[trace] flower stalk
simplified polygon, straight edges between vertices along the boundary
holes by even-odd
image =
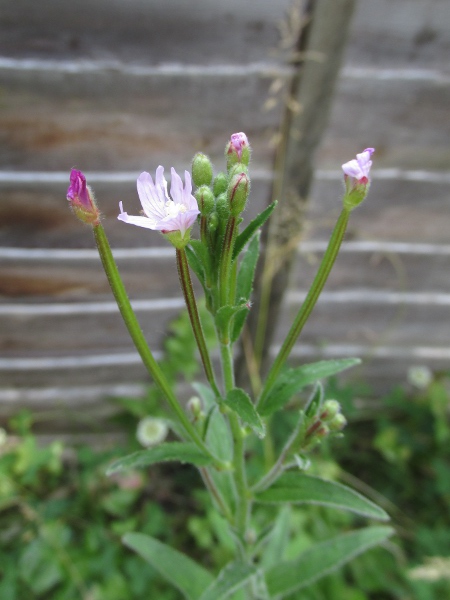
[[[296,341],[316,304],[330,273],[336,259],[346,231],[350,213],[350,210],[344,207],[339,217],[332,234],[328,245],[315,278],[309,291],[269,372],[259,399],[258,403],[264,400],[267,396],[275,382]]]
[[[213,459],[216,466],[220,468],[226,466],[214,456],[207,447],[181,407],[165,377],[148,346],[130,302],[111,251],[111,249],[102,225],[99,224],[93,227],[94,236],[104,269],[124,322],[146,368],[174,411],[189,438],[207,455]]]
[[[214,374],[199,315],[196,301],[189,270],[185,248],[180,249],[176,248],[176,260],[180,283],[187,308],[192,328],[200,354],[206,376],[216,398],[220,398],[220,392],[216,383]]]

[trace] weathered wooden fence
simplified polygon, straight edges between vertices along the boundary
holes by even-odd
[[[279,125],[283,99],[273,82],[289,77],[278,27],[290,5],[290,1],[142,0],[79,0],[75,9],[73,3],[50,0],[2,0],[0,27],[0,247],[0,414],[3,418],[21,407],[94,419],[112,411],[104,397],[125,393],[140,394],[146,377],[117,313],[88,230],[72,217],[64,200],[71,166],[85,170],[105,216],[104,224],[151,347],[159,347],[167,323],[182,306],[172,251],[158,235],[116,221],[119,200],[124,200],[130,212],[139,208],[134,180],[142,170],[153,171],[158,164],[186,168],[195,151],[207,151],[220,169],[224,143],[232,132],[246,130],[254,149],[251,215],[267,203],[272,175],[273,139]],[[320,149],[305,236],[298,249],[298,258],[276,340],[278,344],[307,288],[339,208],[341,164],[367,146],[377,147],[370,198],[353,214],[346,242],[321,300],[294,353],[294,359],[309,360],[318,356],[363,356],[366,364],[352,376],[365,377],[380,390],[403,379],[409,364],[427,364],[438,369],[448,367],[450,359],[450,3],[446,0],[360,0],[327,132]]]

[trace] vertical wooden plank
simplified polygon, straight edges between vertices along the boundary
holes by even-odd
[[[300,29],[293,55],[293,61],[296,68],[288,87],[280,138],[275,164],[275,176],[271,198],[281,201],[269,228],[255,290],[255,306],[249,324],[258,362],[263,364],[272,340],[281,304],[287,285],[303,221],[303,215],[312,183],[314,156],[324,132],[345,47],[351,18],[356,4],[355,0],[309,0],[304,6]]]

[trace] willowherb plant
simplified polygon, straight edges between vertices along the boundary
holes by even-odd
[[[284,560],[283,551],[288,539],[285,504],[317,504],[355,513],[369,519],[388,520],[387,514],[372,502],[345,485],[307,474],[309,452],[324,439],[341,431],[346,423],[338,402],[325,398],[321,380],[357,364],[359,359],[330,360],[289,368],[286,361],[320,295],[339,251],[351,212],[363,201],[368,192],[372,147],[343,165],[345,188],[343,207],[312,285],[267,375],[253,397],[235,383],[232,349],[239,339],[251,306],[251,293],[259,249],[259,230],[275,209],[275,202],[239,232],[250,191],[249,165],[251,150],[245,133],[232,134],[225,150],[226,170],[213,177],[213,168],[207,156],[198,152],[193,159],[192,174],[185,170],[184,182],[172,168],[170,194],[162,166],[157,167],[155,181],[149,173],[142,173],[136,182],[143,213],[140,217],[124,213],[122,201],[118,218],[125,223],[159,231],[174,245],[180,283],[208,385],[194,384],[197,396],[188,403],[187,412],[182,406],[146,342],[123,285],[102,225],[99,211],[83,174],[72,170],[67,198],[76,216],[92,226],[101,259],[124,322],[147,370],[169,403],[175,418],[173,429],[181,441],[164,441],[164,435],[146,449],[121,459],[110,466],[108,473],[140,468],[162,461],[177,461],[194,465],[198,469],[215,508],[226,521],[235,543],[235,558],[216,576],[187,556],[151,537],[137,532],[124,535],[124,542],[152,565],[189,600],[252,599],[280,599],[309,585],[365,550],[385,540],[393,531],[385,526],[363,527],[314,545],[294,559]],[[246,451],[253,436],[270,438],[272,417],[308,386],[314,386],[310,398],[298,412],[295,425],[266,472],[256,480],[251,480]],[[204,335],[189,270],[195,273],[203,289],[207,308],[212,315],[220,347],[221,377],[217,376]],[[280,507],[279,517],[260,530],[253,511],[257,505],[269,503]],[[191,239],[192,227],[198,221],[201,239]]]

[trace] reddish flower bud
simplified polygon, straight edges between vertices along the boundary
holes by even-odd
[[[250,159],[251,150],[247,136],[242,132],[232,134],[225,151],[228,169],[236,163],[242,163],[248,166]]]
[[[100,218],[100,213],[96,205],[93,192],[86,183],[86,179],[82,172],[76,169],[72,169],[70,176],[70,184],[67,191],[67,198],[74,213],[81,221],[94,225],[98,225]]]

